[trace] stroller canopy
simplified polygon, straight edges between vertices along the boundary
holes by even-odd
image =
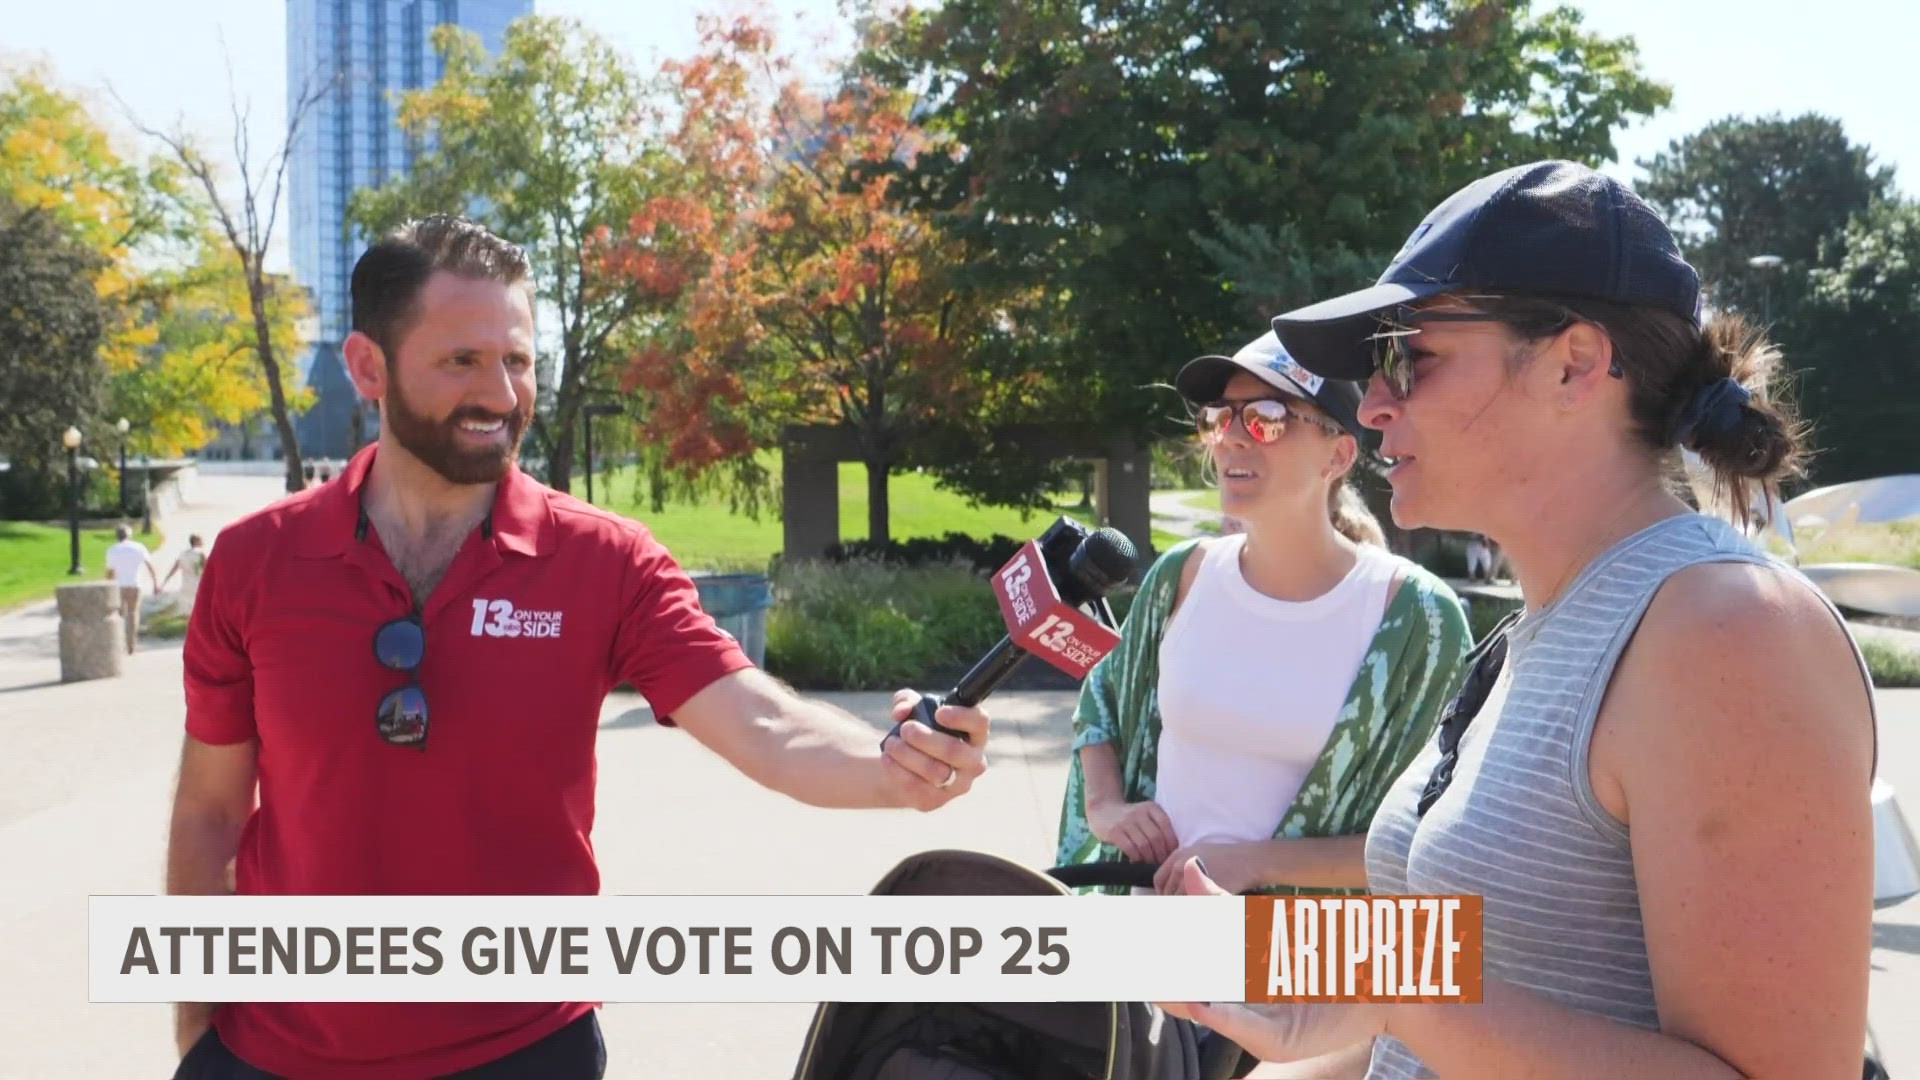
[[[1232,1072],[1202,1072],[1207,1031],[1145,1003],[827,1003],[817,1009],[794,1080],[1215,1080]],[[880,880],[871,895],[915,896],[1071,895],[1065,886],[1046,875],[990,854],[942,849],[908,857]],[[1237,1048],[1228,1063],[1238,1063]]]

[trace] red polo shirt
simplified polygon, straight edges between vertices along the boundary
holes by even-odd
[[[600,884],[590,838],[595,808],[595,743],[602,700],[617,684],[631,683],[663,719],[713,680],[752,663],[700,607],[694,583],[644,527],[547,488],[514,468],[499,485],[489,524],[470,534],[422,612],[427,642],[420,678],[431,718],[425,751],[383,743],[374,722],[378,701],[407,677],[379,666],[372,651],[375,629],[413,609],[408,588],[369,524],[359,537],[359,496],[376,452],[369,446],[335,481],[284,500],[222,530],[209,557],[184,648],[187,731],[204,742],[223,744],[258,738],[259,805],[244,828],[235,871],[241,895],[595,894]],[[220,1009],[215,1022],[225,1043],[256,1068],[297,1077],[413,1078],[443,1075],[493,1060],[554,1032],[592,1009],[591,1003],[470,1004],[236,1003]]]

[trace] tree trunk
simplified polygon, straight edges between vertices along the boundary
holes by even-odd
[[[256,271],[249,270],[248,277],[249,299],[255,326],[257,356],[262,365],[269,390],[271,409],[281,442],[286,470],[286,490],[291,493],[303,490],[305,483],[299,445],[295,436],[277,363],[265,302],[265,285]]]
[[[884,544],[890,540],[888,492],[891,462],[870,460],[866,462],[868,485],[868,527],[869,539]]]
[[[548,485],[558,491],[569,494],[574,462],[576,409],[563,407],[555,413],[552,429],[554,434],[548,459]]]

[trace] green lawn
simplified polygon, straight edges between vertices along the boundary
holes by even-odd
[[[723,501],[710,506],[672,503],[656,514],[635,487],[635,469],[613,470],[610,483],[600,475],[594,480],[597,504],[645,523],[682,564],[695,569],[762,569],[783,544],[782,524],[776,509],[757,520],[730,513]],[[1021,539],[1037,536],[1053,516],[1036,513],[1023,517],[1019,511],[998,507],[970,507],[961,496],[936,488],[931,474],[895,473],[889,483],[891,530],[894,538],[937,537],[952,531],[979,537],[1001,534]],[[842,463],[838,482],[842,541],[864,539],[868,535],[865,469],[859,463]],[[1076,496],[1062,496],[1054,511],[1091,525],[1091,512],[1078,510]],[[1155,544],[1164,549],[1179,538],[1156,529]],[[584,495],[584,484],[575,482],[576,494]]]
[[[1799,561],[1804,564],[1839,562],[1868,562],[1906,566],[1920,570],[1920,523],[1906,522],[1854,526],[1830,531],[1808,530],[1798,538]],[[1768,545],[1778,554],[1786,554],[1786,549],[1775,534],[1768,533]]]
[[[69,533],[66,529],[30,523],[0,521],[0,609],[51,596],[58,585],[72,581],[100,580],[105,572],[104,553],[115,541],[113,531],[104,529],[82,530],[82,573],[69,576],[71,562]],[[158,533],[137,533],[136,537],[150,549],[157,548],[162,539]]]

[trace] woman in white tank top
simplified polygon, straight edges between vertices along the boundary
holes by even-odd
[[[1369,1080],[1440,1076],[1861,1077],[1875,896],[1871,786],[1877,754],[1871,682],[1837,610],[1808,580],[1769,556],[1741,530],[1801,458],[1798,422],[1766,389],[1779,354],[1735,312],[1702,317],[1700,280],[1653,209],[1617,181],[1572,162],[1539,162],[1481,178],[1434,209],[1373,288],[1276,318],[1277,333],[1319,375],[1371,379],[1360,418],[1383,434],[1397,524],[1484,532],[1509,556],[1526,611],[1500,638],[1458,712],[1382,803],[1367,846],[1368,881],[1385,893],[1467,893],[1484,897],[1484,1004],[1176,1008],[1272,1061],[1311,1056],[1373,1036]],[[1686,450],[1697,456],[1734,523],[1695,511],[1668,483]],[[1189,888],[1205,890],[1204,874],[1182,867]]]
[[[1426,740],[1458,678],[1469,635],[1461,605],[1443,581],[1385,549],[1378,526],[1345,483],[1360,451],[1353,419],[1359,385],[1318,378],[1296,364],[1270,332],[1231,357],[1203,357],[1182,368],[1177,387],[1193,408],[1219,480],[1223,512],[1239,520],[1243,533],[1174,547],[1149,571],[1123,626],[1122,645],[1088,676],[1076,718],[1076,751],[1064,804],[1059,863],[1125,859],[1156,864],[1162,891],[1173,890],[1178,864],[1194,855],[1237,891],[1357,891],[1364,883],[1364,832],[1385,786]]]

